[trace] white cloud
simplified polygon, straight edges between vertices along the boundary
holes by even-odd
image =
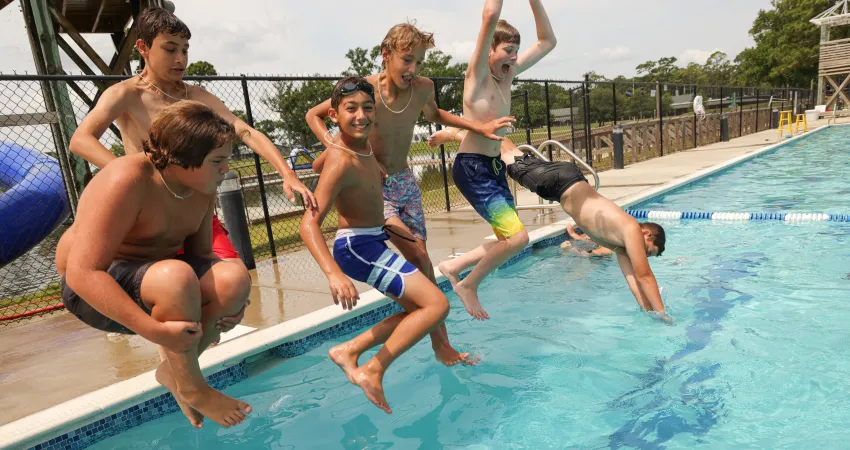
[[[441,45],[439,49],[452,56],[455,61],[454,62],[460,63],[469,61],[475,49],[475,41],[471,40],[465,41],[453,41],[448,44]]]
[[[618,46],[613,48],[604,48],[599,51],[599,55],[603,60],[610,61],[620,61],[624,60],[629,59],[632,53],[631,49],[627,47],[623,46]]]
[[[700,64],[705,64],[707,60],[714,52],[723,50],[716,48],[713,50],[687,49],[680,55],[679,60],[680,62],[685,64],[693,62]]]

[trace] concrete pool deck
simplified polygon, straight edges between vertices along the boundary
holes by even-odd
[[[70,314],[55,314],[19,325],[0,329],[0,350],[4,356],[0,371],[0,424],[4,424],[79,396],[153,370],[158,362],[156,348],[137,336],[113,336],[88,328]],[[305,250],[260,263],[252,275],[254,286],[251,296],[252,302],[239,331],[267,328],[318,310],[332,304],[324,276]],[[777,135],[775,129],[740,138],[634,164],[623,170],[601,172],[601,192],[621,205],[658,187],[785,140]],[[493,231],[469,207],[428,216],[429,250],[435,264],[453,253],[467,251],[481,243]],[[554,214],[539,216],[536,211],[522,211],[520,215],[527,227],[532,230],[564,220],[568,217],[558,208]],[[519,204],[537,203],[536,196],[527,192],[519,192]],[[811,131],[826,125],[826,119],[808,125]],[[357,284],[362,293],[370,289],[364,285]]]

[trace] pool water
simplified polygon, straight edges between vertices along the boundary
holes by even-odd
[[[846,337],[850,313],[850,223],[664,221],[668,243],[664,257],[650,259],[675,324],[668,327],[639,310],[613,257],[589,259],[567,255],[557,247],[542,250],[485,280],[479,295],[492,320],[473,321],[453,294],[449,296],[452,308],[447,324],[454,345],[484,358],[478,366],[445,368],[434,360],[428,337],[398,359],[385,376],[386,396],[395,413],[387,415],[373,406],[326,356],[328,348],[353,336],[329,342],[302,356],[287,360],[224,391],[250,403],[255,410],[243,424],[227,430],[209,422],[203,430],[194,430],[178,412],[93,445],[97,449],[392,449],[707,448],[843,448],[849,440],[850,352]],[[832,166],[843,167],[849,158],[831,146],[843,146],[847,128],[824,132],[653,203],[652,209],[754,211],[771,198],[803,197],[802,202],[783,206],[831,212],[841,207],[839,174],[824,164],[815,196],[796,181],[808,175],[803,161],[819,151],[832,154]],[[764,171],[762,178],[749,174],[757,168]],[[786,175],[786,185],[773,182]]]
[[[850,438],[846,405],[850,395],[846,374],[850,372],[850,350],[846,344],[850,286],[850,224],[818,223],[797,226],[774,222],[722,223],[700,221],[665,224],[670,242],[664,256],[651,261],[676,325],[666,326],[639,311],[613,258],[591,260],[564,255],[559,248],[543,250],[485,281],[481,297],[492,318],[489,322],[472,321],[454,296],[448,326],[454,344],[484,357],[477,367],[445,368],[433,360],[428,338],[399,359],[386,374],[386,395],[395,412],[389,416],[372,406],[325,355],[333,341],[225,390],[228,394],[248,401],[255,410],[244,424],[227,430],[210,423],[202,430],[194,430],[178,412],[94,445],[98,449],[267,448],[309,449],[420,448],[688,448],[835,448]]]
[[[845,180],[850,170],[850,126],[838,126],[818,132],[718,174],[702,179],[685,189],[672,192],[639,205],[636,209],[725,212],[813,212],[844,214],[850,213],[850,206],[847,201],[850,196],[850,184]]]

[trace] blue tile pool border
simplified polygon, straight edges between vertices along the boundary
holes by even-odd
[[[178,411],[177,405],[171,393],[165,393],[48,440],[29,448],[29,450],[74,450],[83,449],[103,440]],[[398,304],[391,302],[306,336],[274,346],[270,349],[270,353],[279,358],[291,358],[302,355],[317,347],[326,341],[340,337],[373,325],[387,317],[402,311]],[[826,126],[789,141],[776,144],[773,148],[760,152],[729,165],[648,196],[627,205],[629,210],[638,210],[640,206],[656,200],[675,191],[689,187],[699,181],[722,173],[758,157],[772,153],[787,145],[798,142],[830,127]],[[245,358],[230,366],[206,377],[212,387],[221,390],[248,378],[247,359],[250,355],[245,355]],[[509,267],[525,259],[535,251],[558,245],[567,239],[564,232],[554,231],[555,235],[546,237],[535,242],[500,266],[500,270]],[[452,289],[448,280],[443,280],[437,286],[446,293]],[[468,271],[461,275],[461,279],[468,275]]]

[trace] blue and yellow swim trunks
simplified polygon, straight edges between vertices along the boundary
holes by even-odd
[[[524,227],[517,214],[513,197],[510,191],[506,177],[506,167],[501,159],[473,153],[460,153],[456,156],[452,171],[455,184],[477,213],[489,223],[498,237],[506,239],[522,231]]]

